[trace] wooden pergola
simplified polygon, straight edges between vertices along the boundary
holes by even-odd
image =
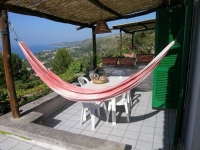
[[[13,76],[11,62],[11,52],[10,45],[9,32],[7,22],[7,11],[20,14],[35,16],[40,17],[59,22],[71,24],[79,26],[77,30],[84,28],[92,28],[93,48],[93,63],[94,69],[96,66],[96,36],[97,35],[93,34],[95,27],[97,21],[102,20],[107,21],[112,21],[122,19],[126,19],[135,17],[147,14],[155,11],[159,8],[163,8],[173,6],[178,6],[184,4],[185,0],[153,0],[149,1],[133,0],[122,0],[124,1],[116,0],[68,0],[42,0],[38,1],[28,0],[0,0],[0,27],[2,39],[3,51],[3,56],[4,64],[7,86],[9,94],[10,104],[13,118],[19,118],[20,116],[19,110],[17,102]],[[100,15],[102,11],[102,19]]]
[[[148,20],[141,21],[139,22],[135,22],[124,24],[116,25],[111,28],[114,29],[119,29],[120,31],[120,48],[122,51],[122,31],[126,33],[128,33],[132,35],[132,46],[133,48],[134,33],[137,32],[149,30],[151,30],[155,29],[156,21],[156,19],[150,19]]]

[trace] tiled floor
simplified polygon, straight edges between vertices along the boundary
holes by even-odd
[[[111,120],[107,123],[105,122],[106,118],[105,114],[102,108],[101,115],[100,119],[96,118],[96,126],[94,131],[91,130],[90,116],[88,114],[88,120],[80,127],[80,119],[82,104],[78,103],[71,102],[71,104],[65,107],[44,120],[43,125],[47,126],[61,130],[93,137],[97,138],[106,139],[112,141],[124,143],[130,145],[130,149],[139,150],[167,150],[171,149],[172,144],[176,118],[175,111],[167,109],[163,110],[156,110],[152,109],[151,104],[151,100],[152,92],[134,91],[131,92],[132,98],[133,106],[131,110],[131,122],[127,124],[126,116],[123,107],[117,107],[117,126],[112,126]]]

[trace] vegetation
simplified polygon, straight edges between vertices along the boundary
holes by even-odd
[[[55,73],[57,74],[61,74],[67,71],[68,68],[70,64],[73,60],[71,56],[68,51],[64,48],[59,48],[61,49],[58,49],[54,59],[52,63],[52,67]]]
[[[18,58],[20,57],[16,54],[12,54],[11,58],[13,69],[13,73],[15,80],[22,80],[22,82],[26,82],[27,78],[28,79],[30,74],[28,70],[27,72],[26,65],[21,58]],[[3,62],[2,53],[0,53],[0,87],[4,87],[6,86],[5,75],[4,71]]]
[[[15,54],[12,54],[12,61],[15,83],[17,98],[19,106],[21,106],[41,97],[48,94],[52,90],[44,84],[40,79],[32,74],[30,75],[29,76],[30,72],[25,69],[26,67],[25,63]],[[0,92],[0,114],[2,114],[6,113],[10,111],[10,105],[9,101],[8,92],[6,88],[6,85],[1,85]],[[73,64],[70,68],[69,71],[67,69],[62,75],[61,73],[60,77],[67,82],[71,82],[75,80],[77,78],[74,71],[78,72],[82,70],[82,68],[75,69],[76,65]],[[0,73],[5,81],[5,77],[3,68],[3,62],[1,58],[0,68],[2,69]],[[66,53],[69,57],[70,63],[72,60],[72,58],[70,54],[64,52],[65,55]]]
[[[15,134],[12,134],[12,133],[1,130],[0,129],[0,134],[5,135],[12,135],[20,138],[26,140],[31,140],[31,139],[23,136],[19,136]]]
[[[83,41],[77,41],[72,43],[73,47],[66,48],[64,47],[58,50],[46,51],[41,52],[35,55],[46,67],[52,69],[53,67],[53,72],[60,76],[61,79],[67,82],[72,82],[77,79],[76,73],[85,73],[87,69],[85,68],[93,66],[93,60],[92,51],[93,47],[91,38]],[[97,38],[97,64],[101,64],[102,60],[101,59],[102,56],[118,57],[122,57],[124,53],[135,52],[135,53],[150,54],[154,51],[154,40],[155,36],[154,31],[145,31],[145,37],[141,38],[141,32],[135,33],[134,38],[134,47],[131,47],[132,38],[130,34],[123,34],[123,43],[122,52],[120,52],[119,41],[119,36],[112,36],[101,38]],[[34,100],[47,94],[52,91],[34,74],[36,73],[32,70],[28,71],[26,68],[31,68],[26,60],[21,60],[18,55],[12,53],[12,61],[14,77],[18,103],[20,107],[21,106]],[[5,83],[5,79],[2,55],[0,55],[0,113],[5,113],[10,111],[9,101],[8,98],[8,94]]]
[[[151,31],[140,32],[136,32],[134,35],[133,44],[133,48],[132,45],[132,35],[130,34],[123,34],[122,40],[122,51],[119,44],[114,47],[109,47],[102,50],[102,51],[98,49],[99,55],[105,57],[124,57],[124,54],[130,54],[133,52],[139,54],[153,54],[154,52],[155,43],[154,45],[155,38],[155,34],[153,30],[149,30]],[[119,43],[119,39],[117,42]],[[109,41],[108,38],[107,41]]]

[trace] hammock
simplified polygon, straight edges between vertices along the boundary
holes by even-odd
[[[120,83],[114,86],[102,89],[88,89],[76,86],[72,84],[66,82],[62,80],[51,71],[44,66],[33,54],[23,41],[19,41],[18,43],[24,54],[26,58],[27,59],[34,70],[44,83],[48,86],[54,91],[65,98],[74,101],[88,102],[101,101],[105,101],[112,98],[122,94],[135,87],[147,77],[157,66],[161,61],[164,56],[166,55],[170,48],[174,45],[175,41],[173,41],[164,48],[147,66],[138,72],[134,74],[127,79]]]

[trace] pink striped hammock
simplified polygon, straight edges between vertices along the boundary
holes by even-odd
[[[164,56],[166,55],[170,48],[174,45],[175,41],[173,41],[164,48],[147,66],[138,72],[134,74],[127,79],[120,83],[114,86],[103,89],[88,89],[76,86],[66,82],[62,80],[51,71],[44,66],[33,54],[23,41],[19,41],[21,42],[18,42],[25,56],[34,70],[44,83],[48,86],[54,91],[65,98],[73,101],[90,102],[101,101],[105,101],[112,98],[122,94],[135,87],[147,77],[157,66],[161,61]]]

